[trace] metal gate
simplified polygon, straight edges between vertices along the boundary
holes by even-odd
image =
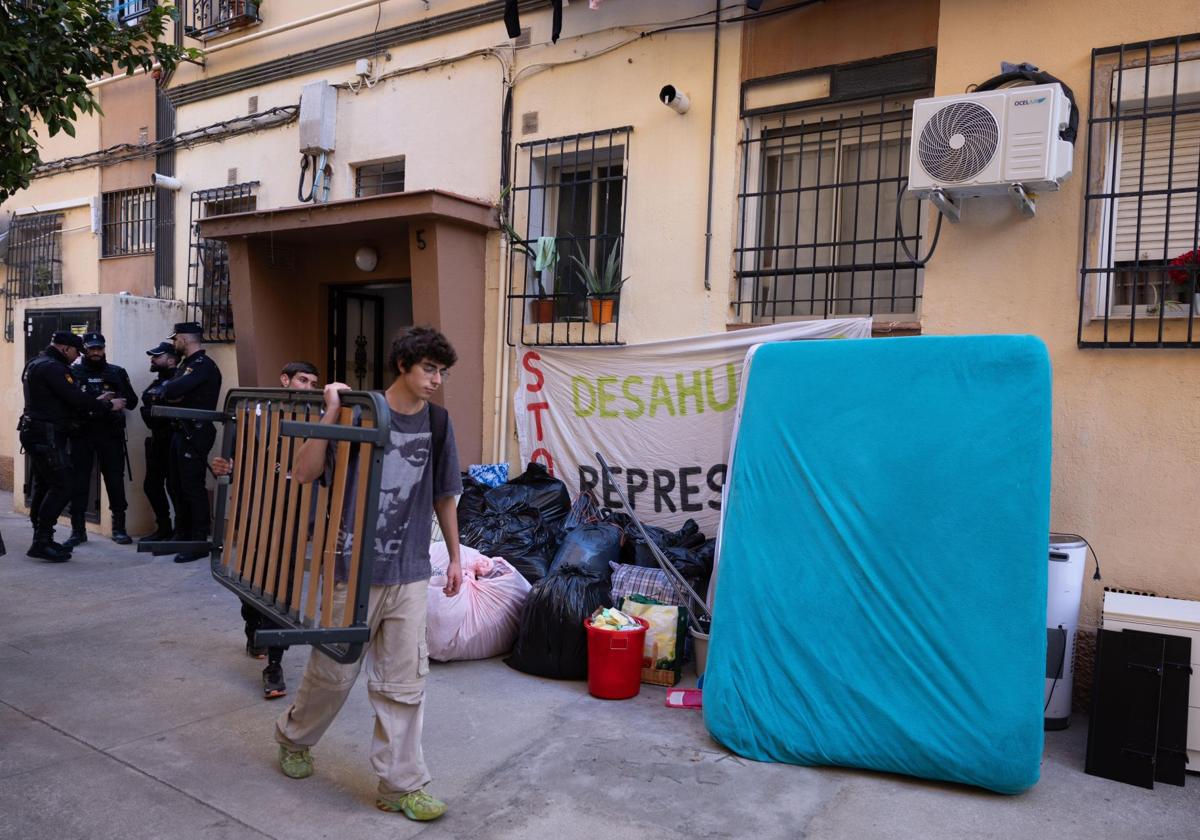
[[[321,424],[322,393],[276,389],[232,389],[220,412],[154,407],[154,415],[224,423],[221,455],[234,461],[233,475],[218,481],[212,542],[201,543],[162,542],[139,544],[139,550],[158,554],[211,549],[212,576],[275,623],[279,629],[259,630],[254,643],[260,646],[312,645],[339,662],[355,662],[368,638],[367,607],[372,570],[372,552],[363,552],[363,545],[373,546],[380,491],[383,448],[388,437],[389,411],[382,393],[348,391],[341,394],[342,405],[337,424]],[[324,478],[304,485],[292,479],[291,467],[304,438],[327,438],[332,452]],[[334,584],[345,583],[349,592],[343,610],[334,609]]]

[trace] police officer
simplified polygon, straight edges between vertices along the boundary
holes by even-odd
[[[209,504],[206,483],[207,456],[215,440],[215,427],[210,421],[176,420],[173,424],[169,478],[173,497],[176,501],[176,539],[206,542],[209,528]],[[206,354],[202,346],[202,328],[197,322],[184,322],[175,324],[175,331],[170,337],[181,360],[176,376],[161,386],[160,393],[163,403],[173,407],[215,411],[221,385],[221,374],[217,366]],[[178,553],[174,558],[175,563],[190,562],[208,556],[206,551]]]
[[[53,541],[54,524],[71,499],[73,490],[68,445],[68,429],[75,422],[80,411],[107,403],[109,411],[120,411],[123,407],[114,403],[111,392],[94,397],[79,389],[69,366],[84,348],[80,337],[69,332],[54,332],[49,346],[27,365],[22,375],[25,406],[18,428],[20,442],[30,457],[33,476],[30,516],[34,531],[34,539],[27,556],[61,563],[69,559],[71,550]]]
[[[73,479],[73,495],[70,506],[72,533],[64,545],[72,548],[87,541],[85,518],[93,463],[98,461],[112,513],[112,541],[125,546],[132,542],[126,531],[126,513],[125,472],[127,460],[125,411],[136,408],[138,401],[125,368],[107,362],[105,337],[96,331],[83,335],[84,355],[72,368],[77,384],[84,393],[95,398],[107,392],[115,395],[110,405],[121,409],[115,411],[94,402],[80,413],[78,425],[71,435],[71,454]]]
[[[145,352],[150,358],[150,370],[158,376],[142,393],[141,414],[150,433],[145,442],[146,475],[143,484],[143,490],[155,514],[156,530],[142,539],[147,541],[170,540],[173,534],[171,510],[173,502],[177,511],[179,507],[179,501],[168,497],[168,479],[172,431],[171,421],[165,418],[153,417],[151,413],[153,406],[162,404],[161,397],[162,386],[173,378],[177,371],[178,356],[171,341],[163,341]]]

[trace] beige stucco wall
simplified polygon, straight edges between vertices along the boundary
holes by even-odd
[[[92,232],[92,199],[99,194],[99,170],[88,169],[33,180],[30,188],[14,195],[0,206],[0,214],[6,217],[13,212],[25,212],[66,203],[72,206],[52,211],[63,214],[61,249],[63,264],[62,272],[64,292],[71,294],[93,292],[97,290],[97,261],[99,253],[99,237]],[[24,344],[20,320],[14,312],[14,342],[0,340],[0,371],[16,371],[17,375],[0,377],[0,481],[12,476],[13,460],[18,450],[15,428],[23,401],[19,375],[24,359]],[[95,118],[82,120],[78,128],[78,142],[74,144],[62,143],[63,133],[51,140],[43,159],[50,159],[51,149],[55,157],[82,153],[95,148],[98,138]],[[0,285],[7,280],[7,267],[0,263]]]
[[[1054,438],[1052,528],[1086,535],[1103,560],[1103,584],[1086,575],[1082,624],[1093,628],[1098,621],[1103,585],[1184,598],[1200,598],[1200,522],[1195,515],[1200,449],[1196,444],[1200,399],[1200,353],[1183,350],[1082,350],[1076,346],[1086,131],[1080,131],[1073,175],[1060,193],[1042,195],[1034,220],[1020,219],[1006,199],[968,201],[962,223],[945,227],[939,247],[925,274],[924,329],[926,333],[1032,333],[1044,339],[1054,366]],[[1000,60],[1029,61],[1065,80],[1084,101],[1084,125],[1092,48],[1196,31],[1197,7],[1194,0],[1161,0],[1153,4],[1133,4],[1116,0],[1060,0],[1056,2],[957,0],[941,3],[936,87],[939,94],[955,93],[996,73]]]
[[[612,0],[596,11],[576,3],[565,10],[562,39],[550,46],[550,10],[522,15],[522,25],[531,28],[534,47],[514,52],[500,22],[391,49],[383,70],[392,71],[495,46],[517,80],[514,95],[514,143],[632,125],[624,273],[633,277],[623,294],[621,339],[636,342],[725,329],[735,219],[738,67],[740,55],[740,27],[724,26],[722,33],[711,293],[703,285],[713,29],[699,28],[638,39],[637,34],[659,22],[691,18],[711,9],[699,0],[665,0],[652,4]],[[498,202],[504,65],[495,57],[476,57],[382,81],[370,89],[339,90],[337,136],[331,199],[353,197],[353,165],[404,154],[407,190],[433,188]],[[257,209],[295,205],[300,159],[296,124],[178,152],[176,170],[185,187],[176,197],[176,288],[182,294],[187,277],[189,192],[226,184],[227,169],[236,166],[238,181],[258,181]],[[510,388],[516,365],[504,342],[504,307],[499,288],[507,282],[507,262],[498,236],[492,235],[485,264],[484,455],[489,457],[497,445],[516,462]],[[212,55],[205,69],[181,68],[172,84],[215,76],[311,45],[362,34],[375,26],[375,9],[368,15],[356,13]],[[335,84],[357,81],[350,64],[179,107],[179,130],[207,125],[246,113],[248,96],[257,96],[259,110],[298,103],[304,83],[324,79]],[[384,3],[381,28],[429,16],[412,3]],[[682,117],[657,102],[658,90],[668,82],[690,95],[693,105]],[[313,12],[319,4],[264,5],[265,27]],[[526,135],[520,132],[521,113],[538,111],[539,131]],[[473,4],[467,2],[436,3],[434,15]],[[579,60],[629,40],[633,43],[587,60]],[[352,279],[357,273],[349,263],[344,270]],[[538,71],[547,62],[563,66]]]
[[[710,126],[712,113],[713,29],[704,27],[650,36],[599,58],[537,74],[517,86],[514,100],[516,143],[632,125],[622,273],[631,278],[621,292],[621,341],[635,343],[725,330],[727,321],[736,219],[736,197],[739,180],[738,145],[738,84],[741,32],[737,25],[722,26],[718,78],[711,276],[711,290],[704,289],[705,224]],[[516,370],[510,359],[507,386],[498,393],[498,437],[504,444],[500,458],[521,469],[510,405]],[[664,4],[639,9],[647,22],[668,20],[706,11],[703,4]],[[662,86],[669,83],[688,95],[693,106],[682,116],[663,106],[656,97]],[[589,43],[546,49],[546,55],[522,56],[523,65],[562,59],[596,47]],[[603,6],[612,13],[611,23],[628,20],[633,11],[630,2]],[[538,111],[538,133],[521,135],[521,114]],[[503,324],[503,315],[497,311],[488,321]],[[613,40],[612,34],[597,34],[593,41]]]
[[[405,24],[429,19],[480,4],[478,0],[437,0],[429,5],[411,0],[392,0],[328,18],[312,24],[259,38],[251,42],[253,46],[237,46],[226,49],[223,45],[253,34],[291,23],[350,4],[350,0],[266,0],[259,9],[262,23],[233,31],[203,43],[190,38],[184,40],[188,47],[222,47],[208,59],[206,67],[181,66],[176,73],[172,84],[182,84],[305,51],[315,44],[329,44]],[[408,65],[408,50],[421,45],[416,44],[387,50],[393,54],[390,61],[382,57],[388,69]],[[503,24],[498,21],[486,28],[485,39],[489,44],[501,44],[506,37]],[[523,27],[530,24],[523,20]]]

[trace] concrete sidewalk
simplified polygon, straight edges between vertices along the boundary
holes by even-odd
[[[431,790],[451,803],[451,812],[439,822],[422,826],[373,809],[374,778],[366,757],[373,717],[361,684],[315,751],[317,775],[297,783],[278,772],[271,725],[288,700],[260,700],[260,662],[245,657],[237,599],[214,582],[204,562],[181,566],[93,536],[67,564],[47,564],[24,557],[30,531],[27,520],[0,512],[0,525],[9,553],[0,560],[0,837],[27,840],[79,838],[362,838],[373,837],[470,838],[856,838],[1200,838],[1200,777],[1190,776],[1186,789],[1162,785],[1149,792],[1083,774],[1086,720],[1048,736],[1042,780],[1031,792],[1015,797],[863,771],[761,764],[733,757],[707,737],[699,712],[665,709],[663,689],[646,686],[634,701],[608,702],[591,699],[583,683],[560,683],[515,673],[498,660],[433,666],[428,687],[424,748],[435,779]],[[297,688],[307,649],[296,649],[283,660],[289,688]],[[0,511],[11,511],[11,494],[3,493]]]

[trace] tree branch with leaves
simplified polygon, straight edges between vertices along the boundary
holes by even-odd
[[[51,137],[61,132],[74,136],[74,124],[81,115],[102,113],[93,89],[88,88],[89,82],[119,72],[151,71],[157,65],[168,74],[182,61],[198,60],[201,51],[162,41],[163,33],[174,24],[176,10],[170,6],[153,4],[135,23],[127,24],[110,15],[114,0],[0,0],[0,202],[28,186],[33,172],[40,162],[38,122]]]

